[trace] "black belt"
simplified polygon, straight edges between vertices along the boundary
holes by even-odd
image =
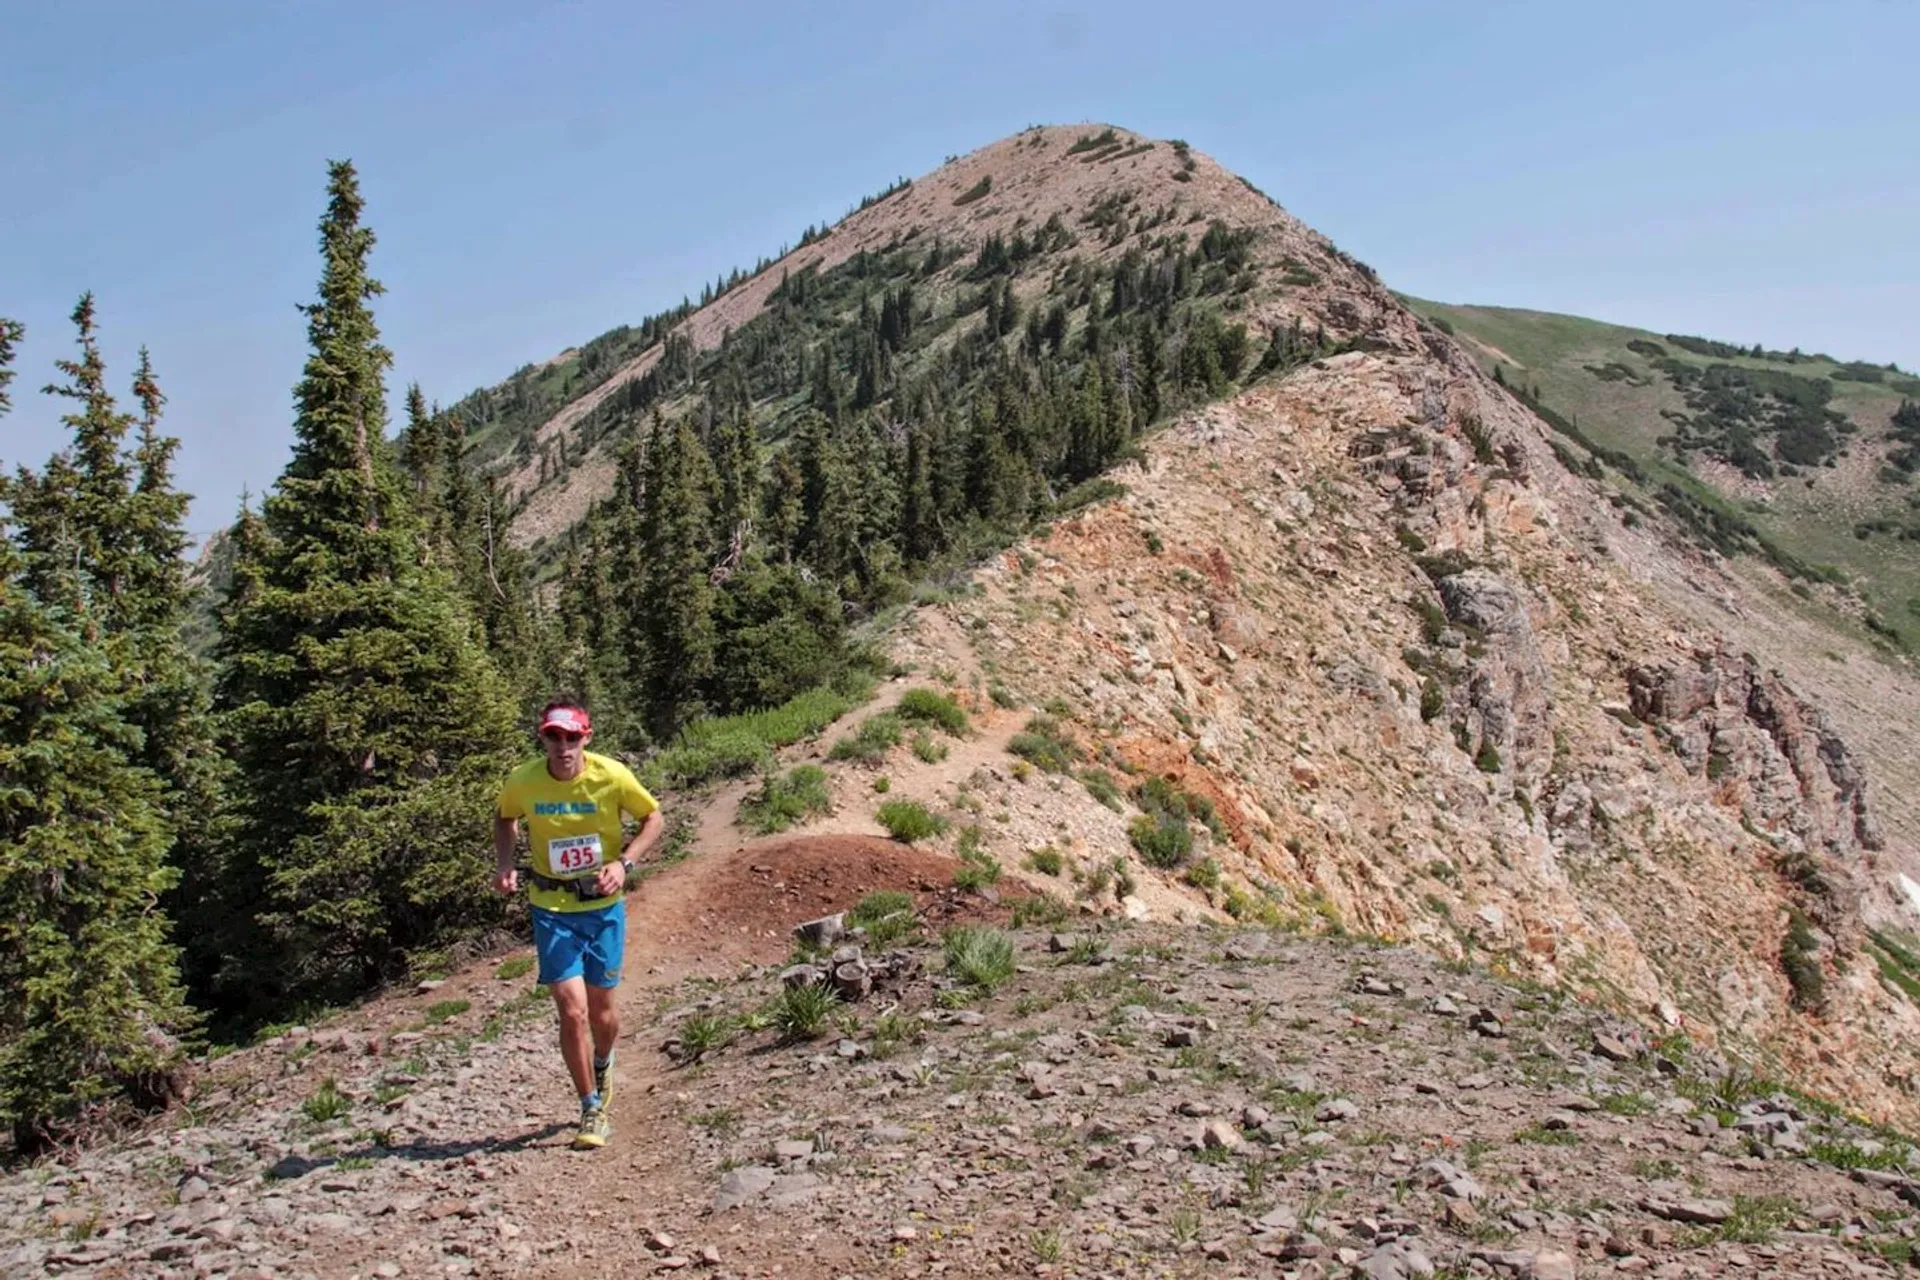
[[[578,900],[591,901],[617,897],[619,892],[608,894],[599,892],[597,888],[598,873],[566,880],[554,879],[529,870],[528,875],[534,886],[546,891],[570,893]]]

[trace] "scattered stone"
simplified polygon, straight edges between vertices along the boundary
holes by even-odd
[[[1237,1130],[1231,1124],[1217,1119],[1208,1121],[1200,1127],[1199,1142],[1202,1147],[1209,1149],[1237,1150],[1243,1146],[1245,1141]]]
[[[1446,1160],[1433,1159],[1419,1166],[1415,1176],[1421,1185],[1440,1190],[1445,1197],[1476,1203],[1485,1198],[1485,1190],[1471,1174]]]
[[[1672,1201],[1650,1198],[1640,1200],[1640,1207],[1647,1212],[1663,1219],[1695,1225],[1712,1226],[1724,1223],[1733,1215],[1732,1205],[1723,1200],[1700,1198]]]
[[[1324,1123],[1348,1120],[1356,1117],[1359,1113],[1358,1105],[1346,1098],[1336,1098],[1320,1104],[1315,1111],[1315,1119]]]
[[[1619,1040],[1606,1034],[1596,1033],[1594,1037],[1593,1052],[1599,1056],[1617,1063],[1627,1063],[1633,1061],[1635,1055]]]
[[[799,940],[812,946],[824,948],[835,944],[846,932],[844,913],[835,913],[805,922],[795,927],[793,933]]]
[[[775,1170],[764,1166],[748,1165],[729,1170],[723,1177],[712,1204],[713,1212],[723,1212],[754,1200],[771,1188],[777,1176]]]
[[[1432,1277],[1435,1273],[1435,1266],[1418,1244],[1410,1241],[1396,1240],[1381,1246],[1359,1263],[1355,1274],[1371,1280],[1414,1280],[1419,1277]]]
[[[1523,1274],[1530,1280],[1578,1280],[1573,1258],[1566,1253],[1556,1249],[1541,1249],[1533,1254]]]

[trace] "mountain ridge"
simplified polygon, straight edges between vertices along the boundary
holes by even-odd
[[[1626,994],[1642,1016],[1667,1017],[1700,1000],[1699,1021],[1900,1112],[1912,1106],[1913,1073],[1873,1046],[1876,1019],[1911,1025],[1915,1010],[1878,981],[1872,931],[1911,930],[1914,814],[1898,759],[1882,737],[1864,765],[1774,667],[1825,691],[1839,678],[1745,628],[1731,646],[1717,634],[1723,620],[1765,620],[1782,585],[1674,537],[1661,520],[1607,505],[1611,464],[1567,457],[1565,442],[1461,344],[1402,305],[1371,272],[1254,188],[1188,147],[1098,126],[1035,129],[991,145],[896,188],[679,322],[681,381],[653,401],[672,412],[696,412],[730,344],[744,342],[785,279],[843,271],[878,248],[944,246],[953,257],[917,278],[915,298],[949,345],[974,324],[972,277],[996,240],[1058,222],[1073,240],[998,276],[1030,317],[1048,300],[1072,302],[1070,335],[1097,321],[1108,272],[1170,231],[1218,227],[1244,247],[1212,296],[1257,347],[1309,331],[1320,358],[1223,400],[1181,409],[1140,458],[1109,474],[1128,493],[1059,520],[1024,553],[1059,559],[1075,592],[1050,608],[1083,624],[1059,634],[1038,628],[1034,605],[995,598],[1005,556],[981,577],[997,614],[957,601],[931,607],[971,621],[929,661],[1007,684],[1025,654],[1058,655],[1026,695],[1052,688],[1090,743],[1128,728],[1146,745],[1134,766],[1187,772],[1235,810],[1305,813],[1321,851],[1292,851],[1284,821],[1221,861],[1243,894],[1258,883],[1445,952],[1494,937],[1516,967],[1569,980],[1547,939],[1572,928],[1584,980]],[[1229,637],[1273,631],[1271,599],[1234,599],[1252,563],[1260,586],[1351,648],[1341,679],[1290,711],[1296,733],[1333,735],[1340,760],[1370,761],[1328,798],[1324,754],[1250,745],[1217,776],[1217,742],[1273,711],[1252,697],[1210,733],[1188,729],[1257,648]],[[1467,782],[1496,791],[1497,806],[1471,805],[1474,873],[1436,887],[1421,867],[1449,862],[1401,835],[1384,878],[1364,838],[1337,810],[1377,811],[1388,760],[1394,777],[1440,769],[1446,795],[1414,804],[1411,831],[1447,833]],[[1174,631],[1127,643],[1087,635],[1087,626],[1123,634],[1135,624],[1095,610],[1086,592],[1120,590],[1116,569],[1216,526],[1231,542],[1182,548],[1191,582],[1153,585],[1166,616],[1206,619],[1198,641]],[[542,484],[536,459],[518,462],[516,536],[538,551],[612,488],[614,434],[602,431],[561,481]],[[1609,895],[1639,892],[1624,883],[1580,892],[1561,863],[1569,843],[1632,848],[1666,884],[1667,917],[1623,918]],[[639,387],[670,353],[665,336],[594,388],[592,406],[549,414],[533,432],[535,445],[568,439],[622,388]],[[1762,896],[1700,900],[1665,854],[1676,844],[1711,843]],[[1102,722],[1113,687],[1172,680],[1154,716]],[[1343,739],[1330,715],[1361,689],[1388,740]],[[1676,974],[1659,968],[1694,949],[1672,930],[1698,911],[1688,930],[1745,939],[1730,951],[1715,942]],[[1515,899],[1501,841],[1518,839],[1542,862]],[[773,441],[806,399],[759,398],[754,416]],[[1070,531],[1117,522],[1090,563],[1061,555]],[[1154,518],[1151,492],[1183,474],[1178,519]],[[1176,455],[1220,439],[1236,442],[1197,476]],[[1877,1065],[1823,1063],[1843,1003],[1846,1050]],[[1866,674],[1863,687],[1913,699],[1904,676]],[[1372,563],[1390,592],[1347,580],[1342,563]],[[1827,979],[1820,995],[1794,990],[1787,971]],[[1600,643],[1598,609],[1632,622]],[[1285,542],[1284,558],[1261,549],[1258,535]],[[1701,671],[1709,688],[1672,693]],[[1166,666],[1158,645],[1193,654]],[[1097,670],[1096,687],[1060,697]],[[1355,643],[1352,617],[1376,633]],[[1459,848],[1457,829],[1433,847]]]

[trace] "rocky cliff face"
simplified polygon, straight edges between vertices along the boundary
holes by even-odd
[[[1913,1006],[1880,981],[1862,943],[1859,901],[1883,873],[1866,769],[1790,684],[1638,584],[1606,550],[1611,512],[1553,459],[1541,425],[1420,333],[1329,360],[1178,421],[1128,473],[1125,499],[1062,522],[982,575],[983,596],[947,606],[960,627],[921,630],[943,642],[904,641],[902,654],[966,668],[1070,714],[1086,747],[1215,799],[1232,837],[1208,849],[1235,888],[1189,894],[1224,909],[1242,886],[1293,919],[1338,923],[1555,984],[1893,1115],[1914,1115]],[[1388,340],[1403,322],[1382,311]]]

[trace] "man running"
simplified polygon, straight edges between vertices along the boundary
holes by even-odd
[[[510,896],[517,889],[515,854],[520,822],[527,821],[532,858],[530,894],[539,983],[550,987],[558,1010],[561,1053],[582,1102],[575,1148],[603,1148],[610,1134],[611,1069],[619,1028],[615,997],[623,957],[625,925],[624,891],[637,861],[658,841],[665,826],[656,801],[623,763],[585,750],[592,736],[589,713],[575,701],[555,700],[544,709],[537,728],[545,753],[513,770],[500,793],[494,831],[497,890]],[[640,822],[640,828],[615,861],[608,851],[621,848],[623,813]]]

